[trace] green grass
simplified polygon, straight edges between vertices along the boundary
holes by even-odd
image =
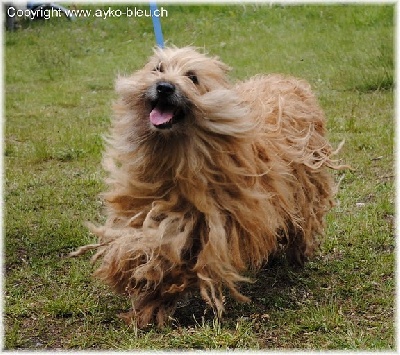
[[[114,93],[113,84],[117,74],[131,72],[142,66],[155,43],[151,20],[144,18],[80,18],[74,23],[61,19],[38,22],[22,22],[20,30],[5,34],[5,108],[4,173],[5,262],[4,303],[5,349],[286,349],[395,350],[394,313],[395,286],[394,271],[394,67],[393,58],[394,6],[383,5],[273,6],[262,5],[194,6],[165,5],[169,13],[162,21],[164,36],[168,42],[179,46],[190,44],[205,48],[233,67],[232,80],[243,79],[257,73],[282,72],[307,79],[312,85],[327,115],[330,140],[337,145],[342,139],[347,140],[339,158],[353,166],[354,170],[343,173],[337,206],[328,216],[327,235],[319,254],[300,271],[291,270],[282,259],[259,272],[256,284],[243,285],[243,291],[252,298],[253,303],[242,305],[228,299],[226,317],[218,323],[197,295],[176,311],[176,318],[167,329],[152,328],[142,331],[124,325],[115,315],[129,308],[129,301],[115,294],[91,276],[92,268],[87,257],[68,259],[67,254],[79,246],[94,241],[82,223],[88,220],[101,222],[101,202],[97,195],[103,190],[103,173],[100,167],[103,134],[107,131]],[[85,6],[79,3],[78,8],[107,9],[108,5]]]

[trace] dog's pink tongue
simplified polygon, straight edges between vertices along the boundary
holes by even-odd
[[[173,115],[173,110],[167,110],[169,109],[161,110],[160,108],[156,107],[150,112],[150,120],[152,124],[156,125],[160,125],[168,122],[172,119]]]

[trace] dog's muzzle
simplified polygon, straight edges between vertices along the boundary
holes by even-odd
[[[181,104],[180,96],[177,88],[173,83],[166,81],[161,81],[156,83],[152,90],[155,97],[155,99],[151,101],[151,110],[149,118],[154,127],[161,129],[166,129],[170,128],[184,117],[184,113]]]

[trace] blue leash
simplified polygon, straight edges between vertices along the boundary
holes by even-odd
[[[160,16],[154,16],[156,10],[159,15],[160,13],[157,8],[156,2],[151,0],[150,4],[150,8],[153,25],[157,45],[161,48],[164,48],[164,43],[161,25],[160,18]]]

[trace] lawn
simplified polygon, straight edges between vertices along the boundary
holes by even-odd
[[[219,57],[232,67],[232,81],[245,79],[257,73],[282,72],[307,79],[314,89],[327,116],[330,141],[335,145],[346,139],[339,158],[353,167],[351,171],[335,173],[337,180],[341,180],[337,206],[328,214],[326,235],[319,254],[301,270],[293,270],[281,259],[259,271],[256,284],[243,285],[243,290],[254,302],[243,305],[228,299],[226,316],[218,322],[197,295],[177,310],[176,317],[168,328],[139,330],[126,325],[115,315],[130,308],[129,300],[112,293],[109,289],[91,276],[93,270],[88,255],[72,259],[66,256],[77,247],[95,241],[84,226],[84,221],[102,222],[100,193],[104,188],[100,163],[103,144],[102,137],[109,125],[114,81],[117,75],[131,72],[143,66],[155,43],[151,20],[147,18],[110,17],[106,19],[82,16],[72,23],[63,18],[38,21],[21,21],[18,31],[4,33],[5,118],[3,151],[4,163],[4,314],[4,349],[70,349],[124,350],[131,349],[234,349],[395,350],[394,310],[395,296],[394,79],[394,5],[250,5],[196,6],[163,5],[169,15],[161,19],[166,42],[177,46],[196,45]],[[78,3],[77,9],[108,10],[108,5],[85,5]],[[128,5],[112,6],[124,12]]]

